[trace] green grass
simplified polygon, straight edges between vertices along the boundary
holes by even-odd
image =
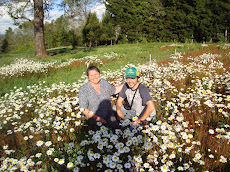
[[[16,58],[26,58],[34,56],[34,51],[32,50],[27,50],[29,51],[19,52],[12,52],[5,54],[0,54],[0,67],[2,67],[2,66],[11,64]]]
[[[162,50],[161,47],[166,45],[170,45],[170,43],[147,43],[145,44],[125,44],[109,46],[101,46],[97,48],[91,48],[90,50],[82,47],[73,50],[69,47],[52,49],[47,51],[50,56],[46,58],[35,58],[33,52],[33,51],[22,52],[20,53],[15,53],[1,54],[0,57],[1,61],[0,66],[7,65],[13,62],[14,59],[19,58],[27,58],[32,59],[37,61],[46,62],[57,60],[63,62],[67,61],[72,58],[75,59],[79,59],[89,55],[89,56],[96,55],[100,56],[106,53],[114,52],[123,56],[115,61],[109,61],[105,64],[99,66],[100,70],[106,70],[110,69],[112,71],[119,69],[121,66],[125,66],[126,64],[131,63],[135,65],[140,64],[147,63],[150,58],[151,53],[151,60],[155,59],[158,61],[166,59],[170,59],[169,58],[171,54],[175,53],[175,49],[170,49]],[[26,88],[26,86],[36,84],[40,81],[45,81],[47,86],[51,85],[55,83],[63,82],[70,83],[76,82],[81,77],[82,73],[86,70],[86,66],[81,66],[76,68],[76,67],[57,69],[52,69],[49,73],[45,74],[45,73],[33,76],[26,77],[20,78],[14,78],[7,80],[0,80],[0,94],[3,95],[11,91],[15,86],[18,88]],[[201,48],[201,44],[181,44],[180,43],[181,47],[177,47],[176,52],[184,52],[192,50],[196,50]]]

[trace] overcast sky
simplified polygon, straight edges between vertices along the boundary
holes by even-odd
[[[6,12],[6,10],[2,7],[0,7],[0,11],[3,12],[4,15],[2,16],[0,16],[0,34],[5,34],[5,32],[10,26],[13,29],[17,28],[17,26],[13,25],[13,22],[10,17]],[[105,7],[104,4],[99,4],[97,3],[91,10],[92,12],[96,12],[99,19],[100,18],[101,18],[105,11]],[[45,19],[45,21],[49,21],[48,22],[59,17],[63,14],[63,12],[58,10],[59,9],[55,9],[51,11],[50,11],[49,15],[49,19]]]

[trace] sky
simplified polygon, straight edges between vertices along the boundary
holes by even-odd
[[[17,26],[13,25],[13,22],[9,15],[7,13],[4,7],[0,7],[0,11],[1,11],[3,15],[1,16],[0,17],[0,34],[5,34],[5,32],[10,26],[13,29],[17,28]],[[100,18],[101,18],[105,11],[105,7],[104,4],[100,4],[98,3],[93,7],[91,9],[92,12],[96,12],[99,19]],[[50,22],[50,21],[59,17],[63,14],[63,11],[60,11],[56,8],[55,8],[51,11],[50,11],[49,15],[49,19],[45,19],[45,21]]]

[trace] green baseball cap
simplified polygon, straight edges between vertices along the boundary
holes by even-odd
[[[135,79],[135,78],[139,76],[139,73],[137,69],[133,67],[129,68],[126,70],[126,79],[129,78]]]

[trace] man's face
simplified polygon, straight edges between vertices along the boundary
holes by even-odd
[[[137,76],[135,79],[131,78],[128,78],[126,79],[128,86],[132,89],[138,82]]]
[[[100,79],[100,73],[98,71],[94,70],[90,70],[88,73],[88,75],[89,81],[95,84],[99,83]]]

